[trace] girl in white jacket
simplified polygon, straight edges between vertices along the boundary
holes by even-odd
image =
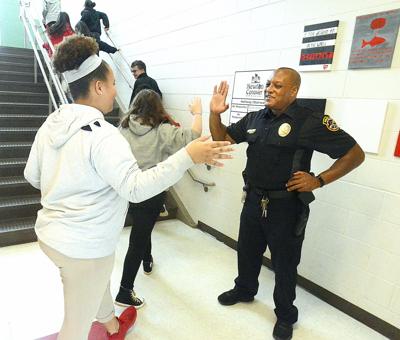
[[[26,179],[35,187],[41,190],[41,203],[43,207],[38,213],[35,229],[41,248],[59,269],[64,288],[64,320],[58,340],[87,340],[93,318],[103,323],[109,334],[109,339],[122,340],[137,316],[134,308],[126,309],[118,319],[114,314],[114,307],[109,285],[114,259],[114,253],[125,218],[129,201],[140,202],[160,193],[179,180],[187,169],[195,163],[221,164],[217,159],[230,158],[226,153],[231,150],[227,142],[210,142],[200,137],[158,165],[146,171],[141,171],[126,140],[115,127],[104,120],[104,114],[111,111],[116,93],[114,75],[109,66],[96,55],[98,46],[92,38],[75,36],[65,40],[57,49],[53,62],[57,71],[65,73],[75,104],[63,105],[49,116],[36,135],[24,173]]]

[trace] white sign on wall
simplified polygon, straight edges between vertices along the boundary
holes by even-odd
[[[265,96],[264,92],[267,81],[271,78],[274,70],[258,70],[254,71],[236,71],[235,73],[230,113],[229,124],[235,123],[245,116],[248,112],[257,111],[265,107]]]

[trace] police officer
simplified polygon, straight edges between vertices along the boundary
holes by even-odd
[[[301,80],[300,75],[294,69],[282,67],[274,71],[272,78],[266,85],[266,108],[250,113],[236,123],[226,127],[222,124],[220,116],[229,106],[226,102],[228,91],[228,83],[222,82],[216,86],[210,104],[210,130],[214,140],[227,140],[233,143],[248,142],[246,167],[244,172],[246,196],[240,219],[240,226],[238,242],[238,276],[235,280],[234,288],[220,295],[217,300],[223,305],[231,305],[241,302],[252,302],[258,290],[258,278],[262,263],[262,257],[268,245],[271,255],[272,266],[275,273],[275,286],[273,294],[277,319],[273,332],[274,339],[292,339],[293,325],[298,320],[298,309],[294,306],[297,269],[300,259],[305,227],[309,212],[308,205],[313,199],[312,191],[334,181],[343,176],[361,164],[365,156],[363,151],[353,138],[338,127],[331,117],[297,105],[296,99]],[[332,158],[337,159],[330,168],[316,176],[310,173],[310,162],[314,150],[327,154]]]

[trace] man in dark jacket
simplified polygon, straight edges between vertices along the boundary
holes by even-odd
[[[101,27],[100,20],[102,20],[105,28],[105,31],[108,31],[109,27],[109,22],[108,17],[105,13],[98,11],[95,10],[96,3],[91,1],[92,0],[86,0],[85,2],[84,9],[81,13],[81,19],[88,27],[91,33],[93,33],[99,37],[100,37],[101,33]]]
[[[140,60],[135,60],[131,65],[131,71],[135,79],[136,79],[130,101],[130,106],[137,93],[144,89],[150,89],[154,91],[159,94],[162,99],[162,94],[160,90],[156,81],[152,78],[147,75],[146,70],[146,66],[144,62]]]

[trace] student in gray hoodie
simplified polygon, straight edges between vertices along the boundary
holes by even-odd
[[[160,95],[153,90],[143,89],[134,97],[129,114],[121,121],[121,133],[128,141],[141,169],[146,170],[152,168],[201,135],[202,129],[202,108],[200,98],[196,97],[189,106],[194,119],[190,129],[186,129],[175,126],[162,104]],[[137,296],[133,288],[135,279],[142,260],[145,274],[152,273],[153,259],[151,252],[151,234],[165,200],[166,192],[163,192],[141,203],[131,203],[129,212],[132,216],[133,224],[130,235],[129,247],[125,259],[120,288],[115,303],[124,306],[133,306],[138,309],[144,305],[144,299]]]
[[[232,149],[224,142],[206,142],[204,138],[199,138],[180,150],[163,162],[148,170],[142,171],[132,153],[129,144],[116,128],[104,120],[104,114],[111,111],[116,93],[114,75],[107,63],[97,56],[98,46],[93,39],[81,36],[74,36],[67,39],[57,47],[53,62],[56,70],[64,74],[69,85],[74,104],[63,105],[49,116],[36,134],[23,175],[33,186],[41,191],[41,209],[38,213],[35,228],[40,247],[59,269],[63,284],[64,300],[64,321],[57,340],[87,340],[93,319],[97,318],[106,328],[109,340],[123,340],[128,329],[136,319],[136,310],[132,307],[126,309],[119,318],[115,318],[113,301],[110,290],[110,278],[113,267],[115,250],[128,208],[128,201],[139,202],[158,194],[177,182],[194,163],[222,164],[217,160],[230,157],[221,153]]]

